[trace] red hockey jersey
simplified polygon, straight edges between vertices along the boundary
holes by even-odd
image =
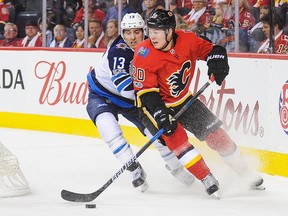
[[[243,10],[239,15],[239,27],[246,30],[250,30],[255,24],[255,19],[252,14],[248,11],[247,10]],[[228,22],[228,24],[230,28],[234,28],[235,26],[235,13],[232,17]],[[225,24],[226,20],[224,20],[224,25],[226,28]]]
[[[84,8],[80,8],[77,12],[74,18],[73,23],[78,23],[84,20]],[[93,18],[95,19],[99,19],[102,23],[103,22],[105,17],[105,13],[101,10],[99,9],[95,9],[93,14]]]
[[[9,13],[10,15],[8,8],[4,3],[0,3],[0,21],[8,22],[9,20]]]
[[[275,43],[274,41],[275,47],[275,54],[288,54],[288,36],[286,35],[285,34],[283,30],[281,30],[275,37]],[[265,39],[260,45],[259,49],[258,49],[257,53],[271,53],[270,46],[270,38]]]
[[[146,40],[137,46],[134,53],[133,68],[133,78],[134,88],[137,94],[136,101],[138,107],[141,107],[140,96],[146,93],[155,91],[160,93],[161,96],[167,107],[174,107],[184,102],[191,94],[189,89],[194,73],[196,60],[205,60],[208,54],[213,49],[213,44],[199,37],[192,32],[177,30],[176,33],[178,37],[177,37],[175,46],[165,53],[154,48],[149,39]]]

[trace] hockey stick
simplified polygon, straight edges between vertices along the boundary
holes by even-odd
[[[64,190],[61,191],[61,197],[65,200],[73,202],[90,202],[94,200],[96,198],[105,190],[123,173],[141,154],[157,139],[163,134],[164,130],[163,127],[137,152],[135,156],[134,156],[127,162],[121,167],[121,169],[116,172],[103,186],[94,192],[85,194],[73,192],[72,191]],[[214,80],[214,76],[211,76],[210,80],[205,83],[196,93],[180,110],[174,117],[175,120],[179,118],[188,108],[204,91]]]

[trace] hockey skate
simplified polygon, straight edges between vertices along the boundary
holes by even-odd
[[[206,190],[206,191],[208,194],[209,195],[213,194],[217,199],[220,199],[220,196],[218,192],[219,188],[219,183],[211,173],[209,174],[203,179],[201,181],[203,184]]]
[[[264,190],[266,189],[265,186],[263,186],[264,181],[262,177],[259,176],[260,178],[252,183],[250,185],[250,189],[253,190]]]
[[[240,176],[240,177],[245,184],[248,185],[249,189],[254,190],[265,190],[265,187],[263,185],[264,181],[262,177],[256,172],[255,171],[247,170],[247,171]]]
[[[188,186],[193,184],[195,180],[195,177],[190,173],[182,166],[174,170],[171,170],[167,164],[165,166],[171,173],[175,178],[185,185]]]
[[[263,185],[264,180],[263,179],[256,171],[252,170],[250,170],[247,164],[243,159],[241,154],[239,148],[235,148],[237,149],[231,155],[227,156],[223,156],[224,161],[235,171],[240,178],[241,182],[243,182],[248,189],[255,190],[265,190],[265,188]]]
[[[137,168],[135,170],[131,171],[133,180],[132,183],[132,184],[136,189],[136,187],[140,187],[142,192],[145,192],[149,187],[149,186],[146,180],[146,174],[145,172],[139,163],[136,163]]]

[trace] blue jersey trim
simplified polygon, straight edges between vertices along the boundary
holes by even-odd
[[[114,105],[124,108],[133,108],[134,106],[133,102],[131,100],[131,103],[125,101],[120,99],[120,98],[115,97],[115,95],[111,93],[108,93],[108,91],[104,91],[99,87],[96,85],[92,77],[91,73],[88,73],[87,75],[87,79],[90,86],[93,91],[101,96],[102,96],[110,100]],[[96,84],[100,85],[99,83]]]
[[[120,92],[125,88],[129,86],[130,84],[131,86],[132,80],[131,76],[130,78],[126,79],[121,85],[117,86],[117,90]]]

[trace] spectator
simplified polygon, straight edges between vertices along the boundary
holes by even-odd
[[[155,10],[161,9],[164,10],[165,9],[165,5],[163,6],[164,5],[160,3],[156,3]]]
[[[192,2],[194,1],[190,0],[171,0],[170,3],[170,9],[174,14],[178,14],[182,16],[184,16],[188,14],[193,8],[193,4]]]
[[[257,29],[261,29],[262,31],[263,23],[259,20],[261,20],[261,18],[269,13],[269,7],[267,5],[261,6],[260,9],[260,13],[259,18],[256,19],[260,21],[254,25],[252,29],[248,31],[250,35]]]
[[[88,39],[88,48],[107,48],[104,42],[105,36],[104,38],[105,34],[104,33],[102,24],[100,20],[93,19],[91,20],[90,20],[88,24],[89,30],[90,35]]]
[[[251,30],[248,30],[249,40],[249,46],[250,52],[257,52],[259,45],[266,37],[263,31],[262,32],[263,25],[264,24],[260,21],[263,16],[267,15],[269,12],[269,7],[266,5],[260,7],[260,15],[258,19],[256,20],[259,20],[259,22],[255,24]]]
[[[288,13],[288,0],[275,0],[275,7],[273,9],[282,19],[284,23],[284,25],[288,25],[288,18],[287,20],[288,16],[287,17]]]
[[[260,22],[260,10],[261,10],[260,8],[264,6],[268,6],[269,4],[269,0],[248,0],[249,10],[251,14],[252,14],[255,19],[256,24],[257,23]],[[277,1],[278,0],[275,0],[275,5]]]
[[[117,38],[118,34],[118,21],[114,19],[110,20],[109,20],[106,27],[105,39],[105,43],[107,47],[107,48],[111,46],[112,42]]]
[[[15,20],[15,8],[11,0],[6,0],[5,3],[9,12],[9,22],[12,22],[12,24]]]
[[[215,8],[215,14],[212,18],[211,24],[212,26],[220,28],[220,29],[223,28],[224,11],[227,6],[227,4],[222,2],[218,2],[220,3],[216,3]]]
[[[46,46],[49,47],[51,42],[52,42],[53,38],[53,34],[51,30],[50,29],[49,21],[47,18],[46,27]],[[43,27],[42,18],[39,18],[38,23],[39,33],[42,38],[42,31]]]
[[[248,2],[247,0],[240,0],[239,5],[239,50],[242,52],[248,52],[250,48],[249,47],[248,30],[250,30],[255,24],[255,20],[253,16],[249,11],[249,7]],[[234,34],[235,20],[235,0],[231,0],[231,4],[224,15],[223,26],[224,24],[223,30],[225,31],[226,37],[219,42],[219,46],[220,45],[224,46],[227,50],[228,51],[234,51],[235,47],[235,38]]]
[[[211,23],[208,19],[208,23],[207,20],[204,27],[206,28],[202,34],[203,35],[208,38],[211,42],[218,45],[221,40],[225,37],[225,34],[222,32],[224,15],[224,11],[227,7],[227,4],[222,1],[223,2],[220,2],[216,3],[215,8],[215,15],[211,17]]]
[[[16,19],[19,13],[25,10],[25,7],[24,0],[5,0],[5,3],[8,8],[9,12],[9,15],[10,19],[9,17],[10,22],[15,23],[16,23]]]
[[[255,24],[255,19],[251,13],[249,12],[249,8],[248,1],[246,0],[240,0],[239,5],[239,27],[247,31],[251,29]],[[231,3],[232,13],[230,18],[228,17],[225,18],[223,22],[224,22],[224,27],[233,28],[234,28],[235,22],[235,13],[234,15],[235,7],[235,0],[232,0]]]
[[[182,8],[186,8],[192,10],[193,6],[193,0],[172,0],[171,3],[174,2],[176,3],[177,7]]]
[[[93,5],[93,1],[91,0],[89,0],[88,5],[90,15],[90,19],[87,20],[90,20],[91,18],[98,19],[102,22],[104,21],[105,15],[104,11],[101,10]],[[76,24],[85,22],[84,21],[84,14],[85,0],[82,0],[82,4],[83,6],[77,11],[72,23],[72,27],[73,26]]]
[[[210,20],[210,14],[206,7],[207,1],[208,0],[194,0],[193,3],[193,8],[185,17],[184,15],[184,20],[186,20],[186,24],[187,24],[189,29],[195,32],[199,32],[200,30],[200,34],[203,30],[203,27],[205,27],[207,20]]]
[[[66,27],[64,25],[60,24],[59,24],[55,26],[53,30],[54,34],[54,40],[51,42],[50,47],[59,47],[63,48],[67,47],[71,47],[72,43],[68,38],[67,35]]]
[[[287,5],[288,1],[286,0],[275,0],[275,7],[278,7],[284,5],[286,3]],[[267,5],[270,3],[265,4]],[[257,0],[259,1],[261,0]],[[266,1],[267,1],[268,0],[266,0]]]
[[[10,18],[10,15],[9,10],[5,3],[4,4],[4,0],[0,0],[0,21],[8,22]]]
[[[33,20],[28,20],[25,24],[25,32],[26,36],[22,39],[20,40],[19,45],[19,46],[24,47],[42,47],[42,37],[38,34],[38,30],[39,31],[37,22]]]
[[[75,36],[76,34],[76,39],[73,43],[71,47],[74,48],[84,48],[84,44],[85,40],[84,35],[85,31],[84,30],[84,25],[82,24],[78,24],[77,26],[76,24],[76,29]]]
[[[19,42],[19,39],[17,38],[18,30],[17,25],[16,25],[13,23],[8,22],[5,26],[4,29],[4,39],[0,40],[0,46],[9,47],[17,47]]]
[[[114,19],[118,20],[118,0],[114,0],[114,6],[112,7],[108,10],[103,23],[105,27],[107,24],[107,23],[110,19]],[[121,0],[122,2],[122,14],[121,21],[122,19],[126,13],[131,13],[135,12],[135,10],[132,6],[127,3],[127,0]]]
[[[130,5],[136,10],[134,11],[140,14],[143,12],[143,6],[142,8],[143,0],[129,0],[129,5]]]
[[[58,24],[64,24],[67,26],[69,26],[69,21],[71,25],[71,23],[69,20],[69,19],[65,10],[64,0],[53,0],[52,3],[52,8],[50,9],[52,13],[48,15],[52,17],[49,17],[50,20],[53,25],[53,29]],[[37,5],[35,1],[30,0],[30,6],[32,10],[41,11],[42,9],[41,3],[39,4],[41,5],[37,6],[41,8],[37,9],[36,10]],[[43,1],[39,1],[41,2]],[[35,9],[32,9],[33,8]]]
[[[253,7],[258,8],[265,5],[268,6],[269,2],[269,0],[256,0],[249,2],[253,4]],[[277,2],[277,1],[278,0],[274,1]]]
[[[206,18],[206,22],[204,23],[207,29],[208,28],[215,27],[221,29],[223,28],[224,12],[226,10],[227,6],[226,2],[222,1],[218,1],[212,9],[210,3],[209,4],[210,9],[206,8],[208,9],[206,10],[210,10],[210,19],[208,16]],[[213,12],[213,13],[211,12],[212,10]]]
[[[180,29],[185,30],[189,30],[189,28],[186,22],[182,16],[178,14],[175,14],[176,24],[176,29],[178,30]]]
[[[274,21],[273,19],[274,25],[274,44],[272,45],[270,43],[270,30],[271,26],[270,25],[271,22],[269,14],[264,16],[260,19],[263,24],[263,31],[267,38],[263,41],[258,50],[257,53],[273,53],[270,47],[274,46],[275,54],[288,54],[288,36],[284,34],[283,27],[283,21],[279,15],[278,14],[274,14]]]
[[[156,6],[157,0],[144,0],[143,2],[145,7],[147,8],[141,13],[141,15],[145,22],[146,22],[146,21],[150,16],[151,13],[155,10]]]

